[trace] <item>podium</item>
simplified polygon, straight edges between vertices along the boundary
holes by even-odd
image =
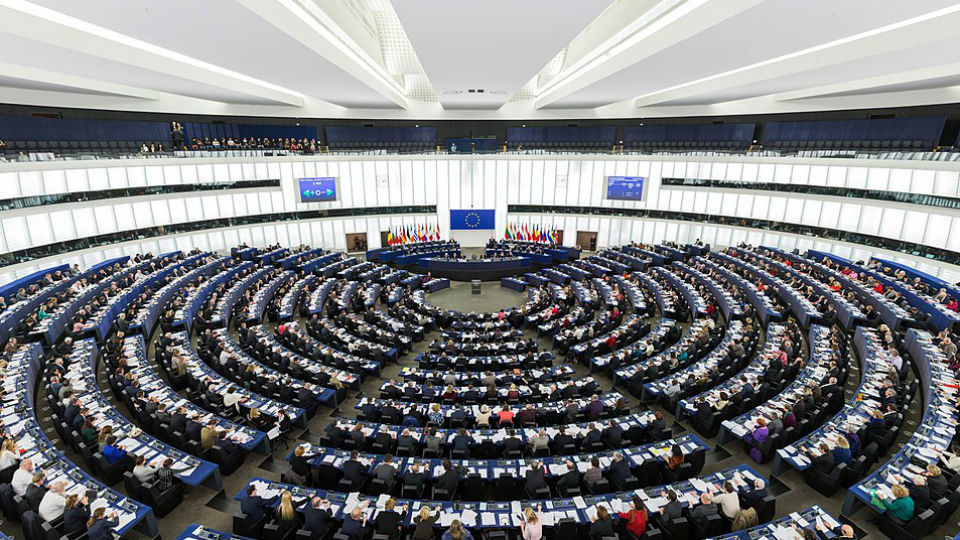
[[[476,294],[477,295],[481,294],[481,290],[482,284],[481,286],[482,281],[478,279],[475,279],[471,280],[471,290],[472,294]]]

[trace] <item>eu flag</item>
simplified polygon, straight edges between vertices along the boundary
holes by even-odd
[[[491,230],[495,229],[495,209],[467,210],[450,210],[450,230]]]

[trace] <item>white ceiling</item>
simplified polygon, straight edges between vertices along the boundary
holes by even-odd
[[[604,118],[768,113],[934,104],[960,101],[960,1],[924,0],[920,2],[839,0],[489,0],[483,3],[442,0],[173,0],[152,3],[145,0],[0,0],[0,50],[9,51],[0,65],[0,103],[144,111],[296,117],[446,119]]]
[[[609,4],[611,0],[487,0],[483,2],[459,2],[447,0],[402,0],[394,3],[401,22],[445,108],[467,108],[498,109]],[[482,89],[483,93],[468,91]]]

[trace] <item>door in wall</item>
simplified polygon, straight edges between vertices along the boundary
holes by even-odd
[[[597,247],[597,232],[593,231],[577,231],[577,244],[583,251],[596,251]]]

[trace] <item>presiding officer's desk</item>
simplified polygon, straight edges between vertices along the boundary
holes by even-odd
[[[503,277],[521,274],[528,271],[533,267],[530,257],[520,256],[504,258],[471,260],[465,259],[421,258],[417,263],[418,268],[429,272],[434,276],[445,277],[460,281],[469,281],[474,279],[487,280],[497,280]]]

